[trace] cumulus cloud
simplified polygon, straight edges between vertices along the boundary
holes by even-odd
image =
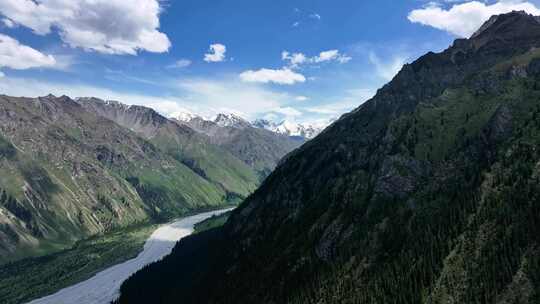
[[[295,100],[298,101],[305,101],[309,100],[309,98],[305,96],[299,96],[295,97]]]
[[[290,65],[295,67],[308,61],[308,59],[304,54],[300,53],[292,53],[292,54],[287,51],[283,51],[282,54],[282,60],[289,61]]]
[[[20,44],[17,40],[6,35],[0,34],[0,67],[6,67],[19,70],[42,67],[53,67],[57,63],[55,59],[52,55],[46,55],[28,46]]]
[[[179,68],[177,69],[185,68],[191,65],[192,63],[192,61],[187,59],[182,59],[178,60],[172,64],[166,67],[169,68]]]
[[[250,70],[246,71],[240,74],[240,79],[245,82],[268,83],[273,83],[287,85],[291,85],[299,82],[301,83],[306,81],[305,76],[296,72],[295,72],[288,68],[276,69],[266,69],[264,68],[256,71]]]
[[[418,23],[446,31],[458,37],[469,37],[485,22],[493,15],[522,10],[534,15],[540,15],[540,9],[530,2],[515,0],[497,1],[492,4],[488,4],[478,1],[472,1],[464,3],[456,4],[447,9],[436,3],[432,2],[423,8],[414,10],[409,13],[408,18],[411,22]]]
[[[14,24],[19,24],[29,28],[39,35],[46,35],[57,29],[62,40],[71,47],[111,54],[129,54],[133,55],[142,50],[150,52],[160,53],[168,51],[171,44],[167,36],[158,30],[159,26],[159,15],[161,11],[159,0],[94,0],[90,1],[80,0],[43,0],[39,1],[27,0],[1,0],[0,5],[0,13]]]
[[[210,45],[209,49],[209,53],[205,54],[204,57],[204,61],[209,62],[221,62],[225,60],[226,46],[222,44],[217,43],[215,44]]]

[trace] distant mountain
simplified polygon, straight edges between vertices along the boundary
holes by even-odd
[[[275,123],[268,120],[262,119],[258,119],[253,122],[253,126],[271,131],[279,134],[296,137],[299,137],[307,139],[312,139],[322,131],[326,126],[315,126],[311,124],[303,124],[292,122],[286,120],[279,123]]]
[[[214,120],[207,120],[199,116],[186,120],[177,119],[176,121],[181,125],[187,126],[192,129],[208,137],[212,143],[226,150],[255,170],[261,180],[265,178],[285,155],[304,143],[304,138],[296,138],[275,133],[267,130],[256,128],[246,120],[233,114],[218,114]]]
[[[179,121],[188,122],[194,119],[198,118],[202,118],[202,117],[189,111],[185,110],[174,113],[171,117],[169,117]]]
[[[206,136],[200,134],[187,125],[170,120],[150,108],[139,106],[129,106],[118,102],[101,100],[94,98],[80,98],[76,100],[84,107],[119,124],[135,132],[183,164],[187,166],[202,177],[226,191],[230,197],[244,198],[255,189],[259,182],[257,174],[247,165],[226,150],[216,145]]]
[[[184,215],[189,212],[238,202],[254,191],[262,179],[261,171],[254,169],[246,159],[240,159],[227,148],[217,144],[211,137],[176,121],[170,120],[148,107],[130,106],[114,101],[106,101],[94,98],[79,98],[74,100],[66,96],[58,97],[51,95],[38,98],[19,98],[0,95],[0,169],[4,174],[0,174],[0,263],[38,254],[50,253],[69,246],[81,239],[98,233],[144,221],[161,221]],[[265,177],[280,158],[298,145],[282,144],[277,140],[269,145],[263,145],[266,155],[276,156],[264,171]],[[256,159],[258,147],[251,148]],[[250,154],[242,151],[241,156]]]
[[[221,127],[225,127],[242,128],[251,127],[251,124],[246,120],[241,117],[234,114],[218,114],[213,120],[217,125]]]
[[[201,116],[188,111],[183,111],[170,116],[174,119],[185,123],[189,123],[193,121],[199,121],[198,124],[201,121],[210,121],[221,127],[227,127],[242,128],[253,127],[270,131],[282,135],[293,137],[298,137],[307,140],[314,138],[317,135],[334,120],[329,120],[327,124],[320,124],[298,123],[285,120],[278,123],[264,119],[260,119],[250,122],[240,116],[231,113],[227,114],[221,113],[210,119],[206,119]]]
[[[119,303],[221,303],[495,303],[540,303],[540,19],[519,11],[492,17],[471,39],[458,39],[447,49],[439,53],[430,52],[407,65],[370,100],[339,119],[318,136],[290,154],[251,196],[234,211],[223,228],[211,230],[182,240],[168,258],[145,269],[124,283]]]

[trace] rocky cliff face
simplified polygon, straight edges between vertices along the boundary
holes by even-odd
[[[148,299],[135,290],[144,285],[149,296],[160,295],[161,303],[172,303],[181,298],[187,303],[534,303],[540,302],[540,211],[539,155],[540,139],[540,24],[537,18],[518,11],[493,18],[470,39],[460,39],[442,53],[429,53],[403,68],[391,82],[380,89],[374,98],[340,119],[314,139],[292,153],[232,215],[224,228],[200,238],[194,237],[177,247],[173,256],[135,277],[124,285],[121,303],[135,303]],[[185,260],[195,256],[190,250],[195,247],[221,253],[194,259],[205,269],[203,274],[179,262],[175,256]],[[164,276],[168,283],[161,286],[158,277]],[[183,265],[184,269],[171,270],[171,265]],[[188,283],[182,275],[191,275],[194,279]]]

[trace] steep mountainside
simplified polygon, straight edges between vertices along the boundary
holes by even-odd
[[[162,220],[181,215],[191,210],[221,205],[230,199],[230,194],[226,187],[213,182],[143,138],[112,121],[84,108],[77,102],[67,97],[55,97],[51,95],[43,98],[19,98],[0,96],[0,198],[0,262],[29,255],[50,252],[73,244],[76,240],[117,227],[150,220]],[[242,194],[246,195],[253,185],[245,182]]]
[[[279,134],[266,130],[253,127],[250,123],[237,116],[220,114],[213,122],[199,117],[184,121],[177,120],[179,124],[185,125],[209,137],[211,142],[225,149],[252,168],[257,172],[261,180],[265,178],[275,167],[280,160],[287,154],[304,143],[304,139]]]
[[[537,18],[521,12],[513,12],[493,18],[470,39],[460,39],[441,54],[429,53],[403,68],[391,82],[378,91],[375,97],[341,119],[290,155],[232,215],[224,228],[205,232],[180,242],[170,257],[145,269],[124,284],[120,303],[174,303],[181,299],[187,303],[540,303],[540,50],[540,24]]]
[[[212,143],[208,137],[202,135],[185,125],[177,123],[164,117],[152,109],[140,106],[129,106],[113,101],[105,101],[94,98],[79,98],[78,102],[87,109],[112,120],[120,125],[137,133],[171,156],[178,161],[187,166],[203,178],[223,188],[232,197],[244,198],[255,189],[259,182],[257,175],[251,168],[226,150]]]

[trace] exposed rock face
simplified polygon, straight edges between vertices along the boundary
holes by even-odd
[[[170,122],[169,120],[152,109],[146,107],[133,105],[129,106],[116,101],[106,101],[95,98],[78,98],[77,102],[89,110],[94,112],[115,122],[124,127],[143,135],[146,138],[151,138],[156,136],[160,127]],[[187,129],[182,132],[187,133],[192,130]]]
[[[153,293],[163,295],[162,302],[172,303],[181,298],[187,303],[527,303],[540,302],[540,258],[537,254],[540,241],[540,184],[538,179],[540,158],[540,78],[537,72],[540,41],[540,26],[538,18],[519,12],[492,17],[471,39],[460,39],[442,53],[429,53],[403,68],[392,81],[379,90],[375,97],[334,123],[318,136],[290,154],[265,181],[262,186],[235,211],[222,231],[221,242],[206,244],[208,249],[221,252],[219,258],[198,261],[206,268],[205,274],[186,289],[168,280],[168,287],[154,285],[142,275],[131,280],[124,290],[137,290],[137,282],[144,282]],[[154,267],[163,271],[175,263],[172,258]],[[178,246],[175,253],[189,258],[189,248]],[[137,304],[136,297],[129,293],[121,298]],[[171,278],[180,282],[182,278],[179,270]],[[148,271],[145,276],[156,279],[155,275]]]

